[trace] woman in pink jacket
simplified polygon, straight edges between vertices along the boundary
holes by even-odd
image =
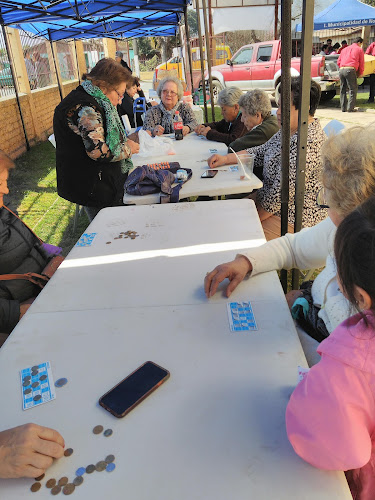
[[[353,496],[357,500],[373,500],[375,496],[375,281],[375,200],[373,196],[344,219],[337,229],[334,248],[337,265],[338,281],[341,290],[357,313],[339,325],[326,340],[321,343],[318,349],[321,359],[298,385],[292,395],[286,410],[286,424],[288,437],[296,453],[315,467],[327,470],[344,470]]]

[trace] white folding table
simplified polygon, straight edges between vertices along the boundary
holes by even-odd
[[[0,350],[0,397],[2,402],[2,429],[31,421],[58,429],[74,453],[57,461],[47,472],[42,487],[34,498],[51,499],[51,493],[45,486],[46,479],[66,476],[72,480],[77,469],[102,460],[109,454],[115,455],[116,470],[85,474],[83,484],[74,490],[74,498],[92,500],[126,498],[141,500],[199,500],[258,499],[351,500],[343,472],[322,472],[303,462],[293,451],[286,437],[284,416],[286,405],[297,379],[297,365],[307,365],[276,273],[267,273],[241,283],[229,300],[251,300],[259,331],[233,334],[229,328],[224,287],[209,301],[203,295],[203,279],[206,272],[244,248],[262,243],[264,239],[253,202],[248,199],[185,204],[102,209],[85,233],[96,233],[90,247],[75,247]],[[98,405],[99,397],[138,366],[150,359],[172,372],[169,380],[123,419],[116,419]],[[57,391],[57,400],[22,412],[19,369],[49,360],[55,378],[66,377],[69,383]],[[0,480],[0,500],[25,499],[33,480]],[[95,436],[91,429],[99,424],[114,431],[112,437]],[[135,239],[113,239],[129,230],[139,233]]]
[[[132,158],[134,166],[137,166],[149,163],[168,162],[179,162],[181,167],[192,169],[193,173],[192,178],[182,186],[180,193],[180,199],[198,196],[206,196],[217,197],[223,195],[246,193],[250,192],[263,186],[262,182],[254,174],[248,179],[241,180],[242,171],[240,165],[237,171],[232,171],[229,166],[218,167],[219,173],[213,178],[201,178],[202,173],[208,168],[207,159],[214,154],[213,150],[219,154],[224,155],[228,153],[228,148],[225,144],[207,140],[206,138],[202,138],[193,132],[179,141],[173,140],[173,146],[176,151],[176,155],[168,155],[141,157],[135,154]],[[140,196],[129,195],[126,192],[123,199],[125,204],[133,204],[140,205],[158,203],[160,198],[160,193]]]

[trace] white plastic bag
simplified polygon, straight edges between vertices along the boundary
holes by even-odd
[[[173,147],[173,141],[169,137],[161,136],[151,137],[145,130],[141,129],[138,133],[139,135],[139,139],[140,149],[137,155],[139,157],[147,157],[151,155],[158,156],[168,155],[172,155],[177,154]]]

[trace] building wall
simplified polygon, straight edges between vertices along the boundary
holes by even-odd
[[[19,99],[27,135],[30,145],[34,145],[41,141],[45,141],[53,132],[53,116],[55,107],[59,104],[61,100],[59,90],[57,85],[51,85],[51,86],[31,91],[29,94],[20,94]],[[26,143],[18,106],[17,101],[15,97],[5,97],[0,99],[0,116],[2,119],[2,127],[0,135],[0,149],[4,151],[13,158],[17,157],[21,154],[26,151]],[[63,84],[63,94],[66,95],[78,85],[78,80]]]

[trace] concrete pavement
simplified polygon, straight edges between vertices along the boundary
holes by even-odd
[[[342,112],[340,108],[330,106],[329,102],[321,104],[316,112],[315,116],[319,118],[323,127],[330,121],[334,119],[339,121],[343,123],[346,128],[352,127],[358,125],[367,126],[371,124],[375,124],[375,109],[369,109],[361,108],[363,109],[357,107],[358,111],[354,113]]]

